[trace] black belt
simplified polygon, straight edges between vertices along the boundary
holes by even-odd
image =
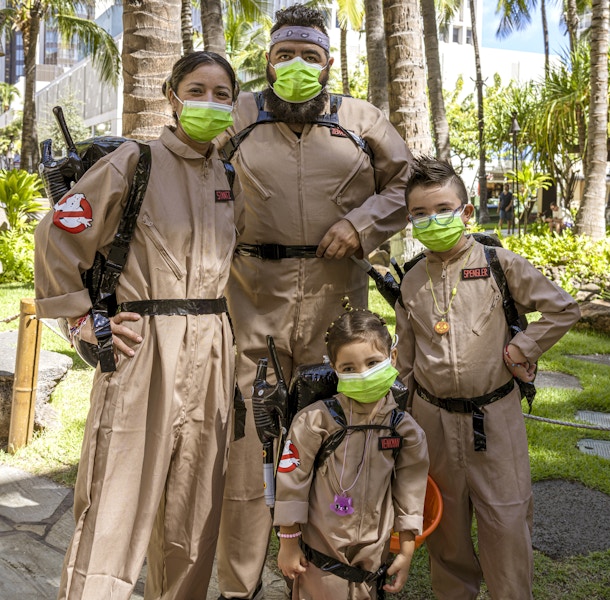
[[[227,304],[225,296],[214,299],[170,299],[154,300],[132,301],[121,303],[117,308],[117,312],[132,312],[137,313],[143,316],[168,315],[191,315],[216,314],[228,312]]]
[[[236,248],[235,253],[242,256],[250,256],[265,260],[278,260],[288,258],[316,258],[317,246],[309,245],[291,245],[287,246],[278,244],[247,244],[239,243]]]
[[[384,596],[379,596],[380,590],[383,595],[382,587],[385,581],[386,572],[388,568],[388,564],[382,564],[380,568],[374,572],[370,572],[360,568],[343,563],[312,548],[301,540],[301,546],[307,560],[323,571],[330,573],[348,581],[356,583],[373,583],[377,582],[378,599],[381,600]]]
[[[514,388],[516,380],[512,379],[505,384],[493,391],[487,394],[473,398],[439,398],[431,394],[416,382],[416,389],[419,396],[426,401],[449,412],[464,413],[471,413],[473,417],[474,446],[475,451],[486,451],[486,437],[484,429],[484,414],[480,409],[484,406],[501,399],[511,392]]]

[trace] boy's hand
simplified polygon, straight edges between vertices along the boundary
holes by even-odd
[[[291,579],[295,579],[298,575],[305,572],[308,565],[308,563],[300,547],[297,539],[281,539],[277,560],[278,566],[285,576]]]
[[[536,363],[530,363],[520,350],[514,345],[510,343],[506,345],[503,353],[503,357],[505,364],[513,376],[525,382],[531,382],[535,379],[536,371]]]

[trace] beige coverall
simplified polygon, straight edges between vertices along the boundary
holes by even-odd
[[[259,124],[241,144],[232,161],[244,189],[245,205],[245,227],[239,242],[249,244],[318,245],[329,228],[342,218],[349,220],[358,233],[365,256],[405,225],[406,219],[404,191],[411,155],[401,137],[378,109],[366,102],[344,97],[338,113],[340,125],[365,138],[374,153],[374,169],[366,154],[349,139],[323,126],[308,125],[299,137],[285,123]],[[249,398],[258,359],[267,356],[266,335],[273,335],[286,378],[299,365],[321,362],[325,352],[324,334],[332,319],[342,312],[341,297],[348,295],[353,306],[367,306],[368,277],[351,259],[331,260],[312,258],[293,258],[274,261],[245,256],[234,256],[227,294],[235,328],[238,353],[238,380],[248,408],[245,438],[231,444],[218,551],[219,584],[225,598],[250,598],[260,580],[265,559],[272,517],[263,497],[262,448],[255,430]],[[258,112],[253,95],[241,93],[234,111],[234,130],[239,131],[256,120]]]
[[[518,387],[503,398],[482,408],[487,445],[486,451],[474,451],[473,413],[449,412],[426,401],[416,393],[416,383],[438,398],[473,398],[484,395],[511,381],[511,375],[503,360],[503,349],[510,337],[502,305],[502,297],[492,275],[461,280],[447,319],[450,328],[447,334],[439,335],[432,327],[441,317],[435,309],[426,268],[426,260],[422,260],[405,276],[401,288],[405,308],[396,303],[397,333],[399,337],[398,368],[411,393],[413,416],[426,432],[430,456],[430,474],[442,491],[444,510],[440,526],[426,539],[431,561],[431,582],[437,598],[444,600],[475,600],[483,576],[493,600],[518,600],[532,598],[533,562],[531,540],[532,512],[533,506],[527,440]],[[554,284],[523,258],[503,248],[497,248],[497,253],[519,314],[540,311],[541,318],[511,340],[531,362],[535,361],[567,332],[579,317],[579,309],[571,296]],[[433,253],[427,256],[428,268],[440,309],[447,307],[452,289],[463,270],[488,267],[483,246],[469,238],[464,248],[446,263]],[[472,509],[477,518],[479,553],[477,558],[471,538]],[[486,272],[474,270],[467,273],[472,276]],[[473,244],[474,248],[465,265],[464,261]]]
[[[367,431],[355,431],[347,436],[317,471],[314,464],[317,453],[324,441],[340,428],[321,400],[304,409],[294,419],[287,439],[292,451],[298,454],[298,460],[286,464],[286,472],[278,472],[274,524],[288,526],[301,523],[302,538],[309,546],[341,562],[372,572],[376,571],[387,558],[391,531],[410,531],[415,535],[421,534],[428,468],[428,453],[425,434],[407,412],[396,428],[398,434],[403,437],[403,444],[395,458],[392,450],[379,450],[379,438],[390,436],[389,430],[371,430],[367,444]],[[305,573],[297,576],[293,598],[300,600],[362,600],[376,597],[376,583],[354,583],[319,569],[310,563]],[[370,416],[377,403],[362,404],[337,394],[347,420],[353,425],[370,424]],[[346,495],[352,498],[354,513],[338,515],[330,509],[334,496],[355,483]],[[389,426],[392,411],[397,406],[391,394],[379,401],[384,403],[371,423]],[[347,460],[343,461],[349,437]]]
[[[120,354],[116,372],[95,374],[74,497],[75,532],[65,560],[58,598],[73,600],[128,600],[147,554],[146,599],[189,600],[204,598],[212,568],[220,516],[234,393],[234,345],[227,313],[196,316],[153,316],[126,323],[144,337],[131,359]],[[215,151],[206,159],[187,146],[166,127],[159,140],[151,142],[152,166],[147,191],[141,208],[128,258],[116,290],[118,302],[155,299],[202,299],[223,296],[236,237],[234,202],[215,192],[229,190],[224,168]],[[92,306],[79,274],[91,265],[96,249],[107,249],[117,228],[139,155],[138,145],[128,142],[96,163],[36,229],[36,280],[37,314],[41,317],[78,317]],[[81,232],[82,214],[89,223]],[[60,205],[71,205],[71,212],[63,212]]]

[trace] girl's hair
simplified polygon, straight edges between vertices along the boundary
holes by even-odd
[[[389,356],[392,344],[392,339],[383,318],[367,309],[355,308],[351,307],[348,299],[344,297],[342,304],[346,311],[329,326],[325,336],[327,351],[331,364],[335,364],[339,349],[345,345],[355,342],[369,342],[376,347],[379,351],[384,352]]]
[[[237,82],[235,73],[229,62],[223,57],[215,52],[205,51],[198,51],[183,56],[174,64],[171,74],[162,85],[162,91],[165,97],[169,98],[169,94],[172,89],[176,93],[179,85],[185,76],[197,69],[201,64],[217,64],[225,70],[231,82],[232,92],[232,100],[235,101],[239,92],[239,86]]]

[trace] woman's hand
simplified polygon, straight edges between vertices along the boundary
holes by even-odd
[[[142,342],[142,337],[136,332],[127,326],[122,324],[124,322],[132,322],[140,320],[141,316],[137,313],[129,312],[122,312],[117,314],[110,319],[110,323],[113,339],[113,344],[115,351],[115,357],[118,351],[126,356],[131,357],[135,356],[135,351],[127,342],[134,344],[138,344]],[[90,316],[87,321],[81,328],[78,334],[80,339],[93,345],[97,345],[97,339],[94,332],[93,325],[93,320]],[[69,325],[74,326],[73,320],[69,320]]]
[[[308,563],[300,547],[297,539],[280,539],[280,546],[277,559],[278,566],[284,575],[290,579],[294,579],[306,571]]]

